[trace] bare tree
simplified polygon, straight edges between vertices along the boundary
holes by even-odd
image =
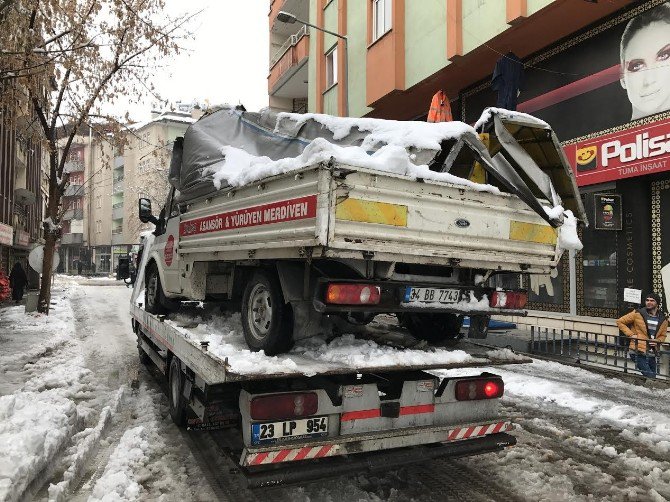
[[[56,243],[60,234],[60,205],[69,177],[64,169],[70,148],[81,127],[93,116],[105,116],[107,131],[120,133],[122,119],[103,113],[103,107],[109,108],[120,99],[137,103],[148,93],[155,93],[150,76],[162,59],[179,52],[178,40],[185,35],[184,24],[191,16],[169,17],[164,10],[164,0],[0,0],[0,70],[1,106],[8,110],[19,109],[26,100],[32,108],[40,132],[48,145],[49,163],[48,204],[44,222],[45,238],[44,262],[38,310],[48,314],[50,301],[51,265]],[[6,118],[20,114],[5,113]]]

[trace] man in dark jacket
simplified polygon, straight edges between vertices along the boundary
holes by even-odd
[[[617,320],[617,327],[630,339],[629,350],[630,357],[635,361],[637,369],[646,377],[655,378],[656,374],[656,354],[657,342],[665,342],[667,333],[668,322],[661,307],[661,299],[656,293],[652,292],[645,296],[645,307],[641,308],[623,316]]]
[[[16,262],[12,269],[9,277],[10,281],[10,285],[12,290],[12,298],[16,303],[20,302],[23,296],[24,290],[27,283],[27,276],[23,268],[19,262]]]

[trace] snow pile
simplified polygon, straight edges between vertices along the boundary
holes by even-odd
[[[287,120],[295,122],[295,126],[299,127],[309,120],[314,120],[333,132],[333,140],[341,140],[350,134],[352,128],[356,128],[362,132],[368,132],[361,145],[362,149],[370,149],[381,143],[392,146],[398,146],[403,148],[412,148],[434,150],[440,150],[442,140],[457,138],[466,133],[476,134],[475,130],[467,124],[457,121],[437,123],[433,123],[414,121],[401,121],[366,118],[340,117],[322,114],[306,113],[308,114],[280,113],[277,119],[277,131],[282,121]]]
[[[564,221],[559,230],[558,247],[561,250],[571,250],[578,251],[582,249],[583,245],[578,237],[577,228],[577,219],[569,209],[563,212],[564,217]]]
[[[142,425],[131,428],[124,433],[119,443],[111,455],[104,472],[93,488],[89,502],[100,501],[125,500],[130,501],[139,500],[142,492],[142,488],[138,479],[138,472],[149,462],[151,445],[150,428]]]
[[[217,189],[227,186],[242,186],[267,177],[287,173],[304,167],[333,159],[343,164],[406,176],[413,180],[420,179],[444,182],[492,193],[500,193],[499,189],[490,185],[476,183],[450,174],[431,171],[427,165],[415,165],[412,161],[412,156],[403,146],[396,144],[387,144],[369,155],[365,147],[353,146],[345,147],[333,144],[322,138],[316,138],[303,150],[302,154],[294,158],[286,158],[275,161],[266,156],[258,157],[249,154],[243,150],[229,146],[222,147],[221,151],[225,159],[205,169],[203,174],[212,174],[212,180]]]
[[[490,107],[485,109],[475,124],[474,129],[479,130],[481,129],[483,125],[491,120],[493,114],[499,115],[502,119],[511,120],[519,119],[535,123],[538,127],[549,128],[550,126],[544,121],[534,116],[525,113],[507,110],[507,109],[492,107]]]
[[[509,349],[505,348],[491,350],[486,352],[487,357],[493,360],[500,360],[523,361],[528,361],[528,357],[516,353]]]
[[[221,359],[227,359],[229,370],[236,374],[292,374],[299,373],[309,376],[325,371],[345,368],[359,370],[397,365],[457,365],[465,363],[485,363],[486,360],[474,357],[461,350],[451,350],[436,348],[432,351],[416,350],[404,348],[400,349],[378,344],[370,340],[357,338],[351,334],[345,334],[328,342],[322,337],[315,337],[299,341],[290,352],[278,356],[268,357],[262,352],[251,352],[245,343],[239,313],[228,317],[215,317],[204,323],[201,318],[186,318],[177,316],[167,321],[187,336],[194,336],[196,343],[209,342],[208,351]],[[181,328],[184,321],[198,322],[198,327]]]
[[[25,314],[22,306],[2,309],[2,322],[16,327],[19,336],[14,339],[9,335],[3,349],[8,353],[0,358],[0,364],[15,377],[28,378],[23,383],[15,382],[11,394],[0,397],[0,451],[4,453],[0,458],[0,500],[19,498],[24,491],[54,459],[80,428],[89,410],[76,403],[92,395],[92,374],[87,368],[77,342],[71,338],[75,331],[74,315],[68,297],[80,288],[75,285],[69,285],[65,288],[57,285],[52,290],[52,307],[50,316],[38,314]],[[12,345],[19,343],[26,345],[26,351]],[[33,346],[28,344],[35,339],[42,340]]]
[[[65,499],[65,498],[72,488],[72,484],[77,480],[86,465],[96,451],[101,437],[110,424],[113,414],[119,410],[124,395],[126,391],[126,387],[122,386],[117,393],[113,400],[111,405],[103,408],[98,422],[96,426],[92,428],[88,428],[81,432],[73,436],[72,441],[75,443],[74,450],[70,458],[70,465],[63,475],[63,481],[50,485],[48,490],[49,500],[58,502]]]
[[[78,420],[77,408],[73,401],[60,395],[58,390],[44,392],[18,392],[14,394],[0,397],[0,472],[0,500],[17,499],[35,478],[39,472],[46,468],[50,461],[70,438],[76,429]]]

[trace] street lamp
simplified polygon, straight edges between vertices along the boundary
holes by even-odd
[[[325,29],[297,18],[295,15],[284,11],[279,11],[276,17],[277,20],[283,23],[289,24],[293,24],[297,22],[306,26],[308,26],[320,31],[327,33],[343,40],[344,44],[344,66],[343,70],[344,86],[344,103],[345,115],[349,117],[348,94],[348,40],[346,36]]]

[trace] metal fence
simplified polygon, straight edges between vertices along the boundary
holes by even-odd
[[[530,353],[549,356],[561,359],[572,360],[579,363],[583,363],[612,368],[629,374],[644,376],[638,368],[638,359],[648,377],[652,376],[664,379],[670,379],[670,343],[651,341],[629,338],[623,335],[612,335],[573,330],[558,329],[541,327],[531,327]],[[645,361],[649,369],[644,366]]]

